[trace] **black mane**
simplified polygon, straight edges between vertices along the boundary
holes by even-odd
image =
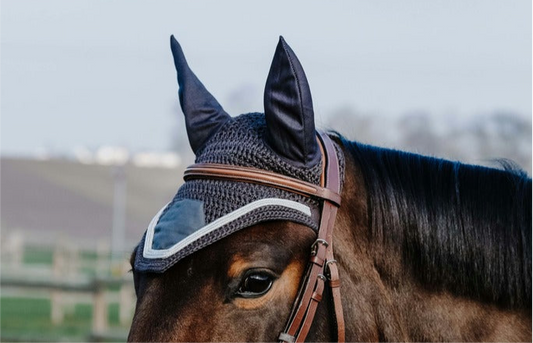
[[[505,307],[526,308],[531,306],[531,224],[532,196],[531,179],[522,171],[502,170],[470,165],[398,151],[373,147],[341,138],[342,142],[362,168],[368,195],[370,230],[373,240],[399,252],[403,259],[403,265],[413,272],[420,283],[428,287],[495,303]]]

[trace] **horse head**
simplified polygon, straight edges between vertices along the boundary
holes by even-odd
[[[265,184],[197,177],[187,180],[172,201],[157,214],[132,257],[138,299],[136,312],[129,339],[135,341],[207,341],[275,341],[283,330],[290,313],[309,259],[310,247],[316,239],[319,226],[321,206],[319,199]],[[189,142],[196,156],[196,166],[206,165],[242,167],[282,176],[310,186],[319,185],[322,173],[322,155],[315,127],[311,94],[302,66],[292,50],[281,36],[265,86],[264,113],[250,113],[231,118],[206,89],[189,67],[179,43],[171,36],[171,47],[178,76],[180,103],[184,114]],[[337,161],[344,161],[339,148],[333,152]],[[323,338],[329,340],[329,329],[325,324]]]
[[[172,36],[171,47],[178,76],[179,96],[190,144],[196,156],[195,164],[185,171],[184,182],[173,199],[157,213],[131,257],[137,297],[136,309],[128,341],[342,341],[345,337],[350,341],[520,341],[531,340],[531,179],[520,172],[492,169],[386,149],[377,148],[316,132],[311,94],[303,68],[291,48],[280,38],[266,82],[263,112],[229,116],[190,69],[179,44]]]

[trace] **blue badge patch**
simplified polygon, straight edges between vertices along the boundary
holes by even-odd
[[[171,247],[183,239],[204,226],[205,226],[205,218],[202,201],[187,199],[184,199],[175,201],[167,207],[160,217],[154,229],[154,236],[152,244],[152,249],[157,250],[163,250]]]

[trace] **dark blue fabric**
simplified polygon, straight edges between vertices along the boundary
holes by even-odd
[[[276,49],[266,84],[264,96],[264,105],[267,127],[266,142],[278,155],[298,167],[314,167],[320,162],[321,154],[316,139],[313,107],[310,89],[303,69],[295,54],[281,36]]]
[[[203,208],[203,202],[198,200],[182,199],[173,202],[163,213],[154,229],[154,238],[152,244],[152,248],[156,250],[168,249],[192,233],[205,226],[205,218]]]
[[[192,150],[196,153],[202,148],[206,141],[224,125],[231,117],[224,111],[222,107],[203,85],[189,67],[186,60],[181,47],[174,37],[175,36],[171,36],[171,47],[177,72],[177,76],[179,87],[179,94],[180,104],[185,117],[187,133]]]

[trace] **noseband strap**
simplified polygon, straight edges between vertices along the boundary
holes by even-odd
[[[341,183],[340,166],[332,140],[325,133],[319,132],[318,139],[322,154],[322,164],[323,168],[320,186],[275,173],[254,168],[215,164],[195,164],[187,168],[184,174],[184,180],[197,179],[217,179],[258,184],[281,189],[308,197],[314,198],[322,202],[321,218],[316,242],[312,244],[310,259],[290,316],[284,331],[279,336],[280,342],[304,342],[312,325],[316,311],[326,285],[331,288],[335,327],[338,342],[345,342],[345,328],[340,291],[340,282],[337,264],[334,259],[333,248],[333,231],[337,210],[341,202],[340,191]]]

